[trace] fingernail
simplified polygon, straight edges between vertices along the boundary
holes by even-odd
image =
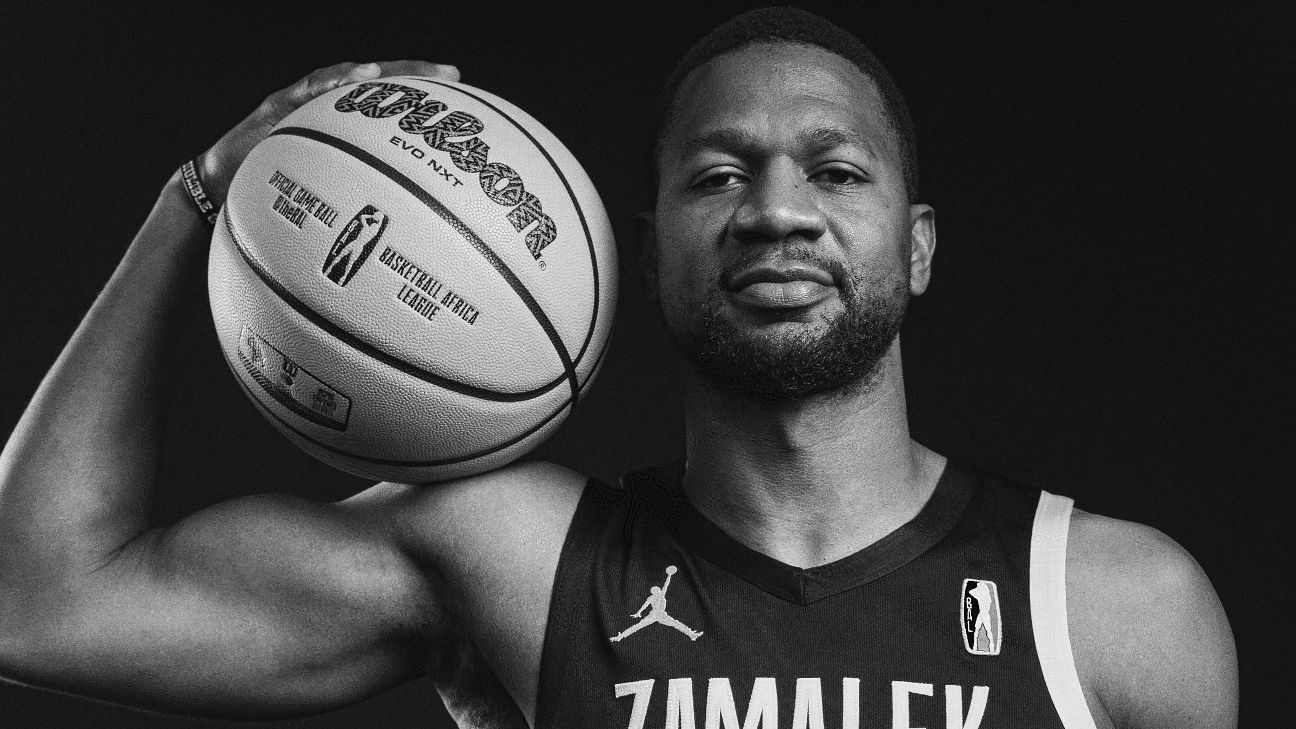
[[[372,78],[378,76],[381,71],[380,66],[376,63],[371,62],[356,66],[349,75],[354,78],[360,79],[367,78]]]

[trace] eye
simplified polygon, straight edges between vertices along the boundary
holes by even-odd
[[[854,168],[837,166],[820,169],[814,173],[808,178],[812,181],[834,186],[846,186],[858,184],[868,181],[866,175]]]
[[[743,173],[731,168],[722,168],[709,170],[696,177],[692,183],[692,187],[700,189],[720,189],[744,182],[748,179]]]

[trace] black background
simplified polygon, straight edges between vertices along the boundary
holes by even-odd
[[[1291,665],[1290,454],[1293,449],[1293,154],[1296,18],[1287,2],[1238,5],[1075,4],[1068,9],[909,2],[890,5],[805,3],[861,36],[887,64],[911,103],[919,132],[924,200],[936,206],[940,236],[932,289],[914,305],[903,335],[913,432],[934,449],[1076,499],[1083,509],[1155,525],[1189,548],[1212,578],[1232,622],[1240,651],[1244,726],[1288,716],[1286,666]],[[266,95],[321,64],[415,56],[459,65],[466,81],[507,97],[549,126],[588,168],[614,221],[622,256],[622,302],[609,360],[585,406],[539,454],[602,477],[677,455],[682,449],[679,366],[634,275],[633,214],[646,205],[644,151],[657,84],[692,40],[746,5],[734,3],[555,9],[548,4],[364,2],[346,8],[278,2],[272,10],[180,3],[116,10],[88,3],[46,2],[37,7],[7,4],[3,13],[3,170],[0,428],[11,429],[42,375],[103,283],[171,171],[238,121]],[[332,500],[364,488],[365,482],[331,471],[290,447],[243,399],[219,356],[199,289],[193,316],[169,366],[177,390],[157,518],[164,521],[236,494],[272,490]],[[224,725],[148,714],[11,685],[0,685],[0,727]],[[419,681],[342,712],[265,726],[447,726],[431,683]]]

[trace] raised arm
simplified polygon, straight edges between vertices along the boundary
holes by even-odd
[[[250,497],[204,510],[166,529],[147,530],[145,521],[155,480],[163,426],[166,336],[191,281],[201,276],[209,234],[174,175],[108,283],[40,386],[0,457],[0,675],[20,681],[190,713],[253,715],[306,713],[349,703],[420,673],[435,641],[447,638],[452,626],[439,599],[434,570],[410,557],[381,499],[357,499],[337,505],[319,505],[285,497]],[[219,202],[244,155],[289,111],[338,84],[389,74],[418,74],[457,78],[456,70],[415,61],[323,68],[271,97],[199,160],[209,191]]]

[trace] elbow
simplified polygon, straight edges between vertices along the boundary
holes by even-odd
[[[68,616],[66,606],[48,606],[24,594],[15,594],[5,586],[0,588],[0,678],[31,686],[68,690],[64,680],[70,671],[68,658],[75,653],[77,639]]]
[[[35,584],[30,574],[16,573],[12,570],[0,571],[0,676],[30,683],[40,671],[39,666],[44,662],[43,655],[50,653],[60,635],[67,634],[63,622],[68,614],[68,601],[61,599],[56,588],[49,583]]]
[[[27,616],[31,612],[21,593],[12,589],[7,580],[0,578],[0,677],[16,680],[21,680],[30,673],[30,664],[36,656],[41,643],[32,620]]]

